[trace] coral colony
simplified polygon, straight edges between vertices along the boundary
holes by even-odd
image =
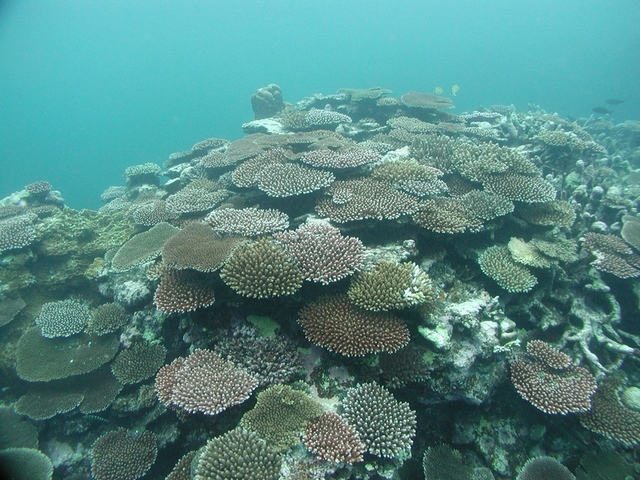
[[[640,374],[637,368],[640,259],[640,122],[616,124],[598,116],[571,122],[537,108],[518,113],[513,106],[498,105],[465,114],[451,114],[452,100],[440,94],[409,92],[397,98],[382,88],[346,89],[285,105],[279,86],[269,84],[251,98],[255,119],[242,126],[246,136],[233,142],[211,137],[169,157],[163,166],[145,162],[125,169],[126,186],[108,187],[99,211],[72,210],[46,180],[36,182],[0,202],[0,322],[1,354],[0,462],[25,478],[166,479],[428,479],[637,479],[634,449],[640,442]]]

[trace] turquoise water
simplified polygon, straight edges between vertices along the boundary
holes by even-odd
[[[592,109],[612,97],[626,100],[615,109],[614,121],[640,117],[640,62],[636,61],[640,45],[640,2],[634,0],[592,1],[583,0],[522,2],[502,1],[323,1],[231,2],[209,1],[18,1],[3,1],[0,13],[0,198],[33,181],[49,180],[73,208],[98,208],[100,193],[110,185],[123,185],[122,173],[128,165],[147,162],[162,163],[172,152],[189,149],[194,142],[213,136],[234,140],[242,136],[241,123],[252,119],[249,97],[257,88],[273,82],[281,85],[285,99],[294,102],[313,92],[329,94],[340,88],[384,87],[398,97],[409,90],[430,91],[441,85],[446,93],[454,83],[462,87],[456,98],[457,113],[483,105],[515,103],[521,112],[531,103],[564,116],[589,116]]]

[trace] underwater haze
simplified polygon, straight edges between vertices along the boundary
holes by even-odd
[[[616,122],[640,118],[640,63],[636,54],[640,51],[640,2],[633,0],[583,0],[515,2],[505,0],[481,1],[245,1],[149,1],[11,0],[0,3],[0,196],[5,196],[36,180],[49,180],[73,208],[98,208],[100,193],[110,185],[123,185],[122,171],[129,165],[151,162],[161,164],[172,152],[186,150],[201,138],[218,137],[234,140],[242,136],[241,124],[253,119],[249,98],[256,89],[274,82],[282,88],[284,99],[293,103],[312,93],[332,94],[339,88],[383,87],[399,96],[411,90],[430,92],[440,85],[448,96],[451,85],[459,84],[455,113],[495,104],[515,104],[520,112],[530,103],[562,116],[587,117],[608,98],[619,98],[625,102],[611,109]]]

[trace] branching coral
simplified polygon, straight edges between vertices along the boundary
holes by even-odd
[[[428,302],[434,298],[431,281],[427,274],[415,264],[411,263],[398,264],[386,261],[382,261],[372,269],[359,273],[352,279],[348,293],[350,300],[356,305],[369,311],[386,311],[394,309],[399,309]]]
[[[155,462],[157,455],[156,436],[150,431],[135,432],[122,428],[107,433],[96,439],[91,452],[91,472],[96,480],[135,480],[144,475]]]
[[[302,273],[297,265],[287,257],[281,248],[268,238],[264,238],[252,244],[244,245],[236,249],[221,271],[220,276],[228,286],[241,295],[252,298],[269,298],[293,294],[301,287],[303,279]]]
[[[305,280],[326,284],[337,281],[353,273],[361,267],[363,254],[363,245],[359,238],[343,236],[338,229],[326,223],[304,224],[294,231],[287,231],[274,234],[274,238],[295,261],[302,271]]]
[[[391,393],[383,387],[374,383],[359,385],[349,390],[342,404],[344,411],[343,416],[349,425],[354,427],[367,452],[382,458],[399,458],[408,457],[415,433],[416,419],[416,413],[410,408],[408,403],[401,402],[395,399]]]
[[[242,417],[241,425],[249,430],[254,431],[271,446],[278,450],[284,450],[296,444],[309,421],[319,416],[322,412],[322,407],[305,393],[285,385],[273,385],[258,394],[256,406]]]
[[[316,206],[316,210],[321,216],[329,218],[334,221],[341,223],[357,220],[370,219],[395,219],[403,215],[416,212],[420,206],[416,197],[393,189],[391,183],[367,178],[351,180],[336,181],[327,189],[326,193],[331,196],[331,199],[321,199]]]
[[[212,272],[218,270],[230,256],[235,248],[245,240],[241,237],[219,237],[208,224],[201,222],[193,222],[186,225],[184,229],[169,239],[164,245],[162,252],[163,263],[168,267],[176,269],[193,269],[202,272]]]
[[[299,313],[299,323],[303,328],[305,335],[311,342],[347,356],[358,356],[382,351],[393,352],[405,346],[409,340],[409,333],[407,328],[401,320],[388,314],[369,312],[353,305],[346,296],[325,296],[318,300],[303,307]]]
[[[236,366],[207,350],[198,349],[186,358],[178,357],[171,363],[162,367],[156,376],[156,392],[159,399],[169,406],[174,406],[190,413],[201,412],[208,415],[215,415],[234,405],[244,402],[258,385],[257,380]]]
[[[530,362],[519,358],[511,363],[511,379],[519,394],[535,406],[546,413],[553,413],[566,414],[572,412],[585,412],[591,408],[591,397],[596,389],[595,378],[584,368],[572,365],[570,358],[542,341],[535,340],[527,343],[527,353],[534,359]]]
[[[260,209],[251,207],[242,209],[223,208],[215,210],[208,214],[204,221],[210,224],[217,233],[224,235],[238,235],[250,237],[263,235],[286,229],[289,225],[288,216],[282,212],[275,209]]]

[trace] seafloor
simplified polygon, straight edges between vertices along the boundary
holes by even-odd
[[[246,136],[238,141],[206,138],[188,150],[170,155],[162,166],[146,162],[126,168],[123,184],[106,189],[99,211],[69,209],[45,178],[0,201],[0,462],[20,478],[121,480],[136,479],[520,479],[638,479],[640,431],[639,307],[640,291],[640,122],[614,123],[609,115],[567,120],[531,105],[524,113],[504,104],[462,114],[449,113],[455,104],[446,96],[409,92],[398,98],[382,88],[347,89],[286,104],[276,84],[258,90],[251,100],[256,119],[243,125]]]

